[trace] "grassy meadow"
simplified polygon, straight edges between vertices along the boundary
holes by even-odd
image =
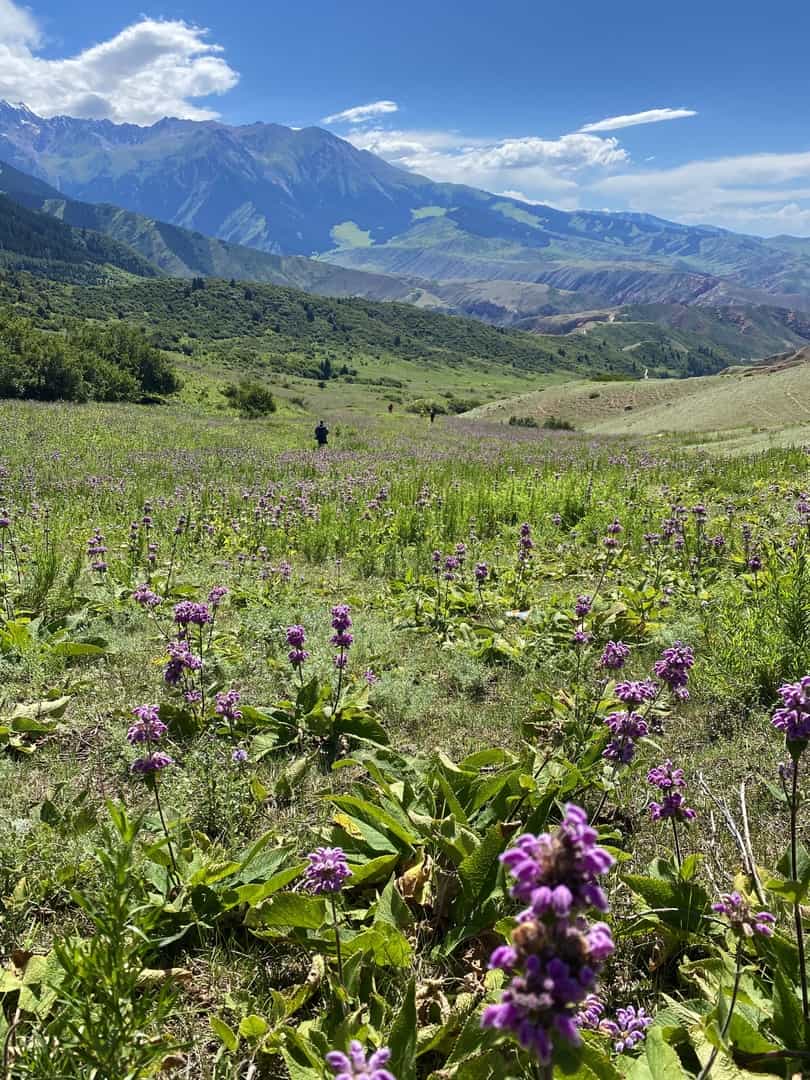
[[[0,403],[0,809],[6,826],[0,835],[0,1037],[5,1078],[168,1077],[322,1080],[336,1071],[325,1056],[357,1039],[369,1052],[386,1045],[396,1080],[484,1080],[488,1077],[736,1077],[800,1075],[809,1053],[802,1020],[804,899],[810,880],[802,739],[788,744],[770,720],[782,687],[810,672],[809,460],[801,445],[728,455],[615,433],[622,427],[588,410],[627,384],[546,385],[556,414],[576,418],[574,433],[505,426],[499,411],[429,420],[388,406],[379,388],[276,377],[277,414],[248,422],[228,411],[216,371],[187,369],[179,399],[167,406]],[[575,907],[550,919],[534,897],[529,923],[551,949],[566,917],[569,970],[587,961],[583,919],[606,919],[614,945],[580,971],[579,991],[527,1006],[533,1033],[480,1022],[483,1010],[499,1007],[523,955],[488,966],[491,953],[520,932],[515,884],[499,858],[524,833],[556,832],[570,802],[582,807],[613,862],[604,879],[610,913]],[[658,792],[646,774],[666,761],[683,770],[689,814],[650,815]],[[768,935],[711,908],[736,889],[744,906],[776,916]],[[306,856],[322,847],[343,849],[351,876],[336,882]],[[493,374],[483,397],[517,394],[519,376]],[[316,451],[311,429],[321,413],[330,425],[329,447]],[[677,382],[653,406],[688,407]],[[422,373],[424,398],[455,386]],[[599,1017],[584,1017],[585,992],[599,992]],[[567,882],[549,862],[546,882]],[[578,1039],[553,1016],[576,1023]]]

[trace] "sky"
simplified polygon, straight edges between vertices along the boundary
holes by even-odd
[[[302,0],[296,4],[277,0],[135,0],[33,0],[31,6],[0,0],[0,96],[45,116],[64,114],[148,125],[167,115],[237,124],[264,121],[296,126],[319,125],[399,165],[438,180],[461,182],[565,209],[635,210],[691,224],[712,224],[748,233],[810,235],[810,63],[810,5],[804,0],[774,0],[765,7],[746,0],[681,0],[676,4],[542,0],[407,0]]]

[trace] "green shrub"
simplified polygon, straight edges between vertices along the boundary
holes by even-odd
[[[252,419],[267,415],[275,412],[277,407],[274,396],[270,390],[262,384],[252,380],[243,380],[237,384],[230,384],[223,389],[223,393],[244,418]]]
[[[542,425],[543,428],[549,430],[555,430],[574,431],[574,425],[569,421],[552,415],[545,419]]]
[[[0,314],[0,397],[54,401],[141,401],[144,397],[174,392],[180,386],[170,361],[148,342],[142,331],[119,323],[102,328],[88,325],[62,333],[51,333],[37,329],[29,320],[8,313]]]

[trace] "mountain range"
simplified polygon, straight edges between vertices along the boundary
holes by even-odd
[[[460,185],[438,183],[394,166],[325,130],[259,123],[236,127],[212,121],[165,119],[149,127],[64,117],[41,118],[23,106],[0,105],[0,188],[29,209],[44,211],[77,228],[97,231],[130,248],[165,275],[249,278],[326,294],[398,300],[543,332],[585,332],[594,321],[610,327],[645,314],[655,324],[683,334],[684,310],[702,309],[701,326],[714,341],[719,333],[742,359],[802,343],[810,310],[810,240],[788,237],[761,239],[710,227],[685,226],[642,214],[556,210]]]

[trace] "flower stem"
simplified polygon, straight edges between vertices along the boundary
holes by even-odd
[[[678,833],[676,821],[674,817],[669,820],[671,820],[674,842],[676,865],[680,871],[682,864],[682,859]]]
[[[720,1039],[725,1039],[731,1023],[739,989],[742,967],[742,945],[738,942],[736,957],[735,976],[729,1008],[720,1031]],[[719,1047],[714,1047],[706,1063],[698,1075],[697,1080],[707,1080],[718,1055]]]
[[[806,1023],[810,1018],[810,1009],[808,1001],[808,991],[807,970],[803,927],[800,902],[798,898],[794,903],[794,917],[798,952],[803,1015]],[[798,845],[797,822],[799,795],[798,783],[799,771],[799,760],[798,755],[793,762],[792,788],[791,792],[790,809],[791,857],[791,873],[794,881],[798,881]]]
[[[162,827],[167,841],[167,846],[173,870],[173,875],[176,885],[180,887],[180,877],[177,865],[170,835],[165,818],[159,794],[159,781],[154,777],[153,786],[157,808]]]
[[[339,980],[342,988],[345,990],[341,945],[338,916],[334,893],[331,897],[331,904],[333,920],[333,924],[335,933],[336,953]]]

